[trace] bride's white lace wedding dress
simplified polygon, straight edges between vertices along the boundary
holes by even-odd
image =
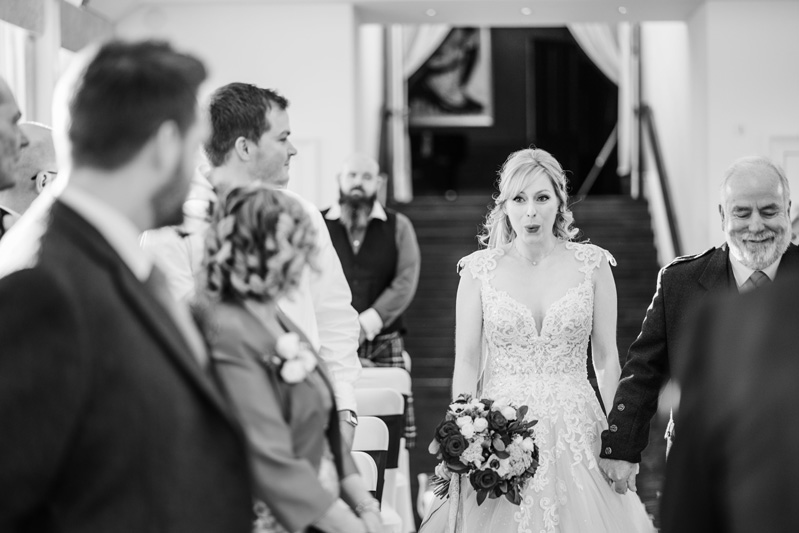
[[[605,480],[597,464],[601,432],[607,428],[607,422],[593,389],[587,379],[586,362],[587,347],[592,328],[594,304],[594,276],[603,256],[615,264],[607,252],[591,244],[566,243],[585,277],[580,284],[571,288],[547,310],[539,331],[529,308],[492,284],[497,261],[505,252],[501,249],[480,250],[460,260],[458,267],[481,282],[485,368],[481,398],[504,398],[516,405],[529,405],[529,416],[539,420],[534,430],[540,454],[540,465],[535,476],[526,485],[520,507],[502,498],[488,500],[478,506],[473,489],[465,478],[461,486],[462,523],[467,533],[577,533],[602,533],[650,532],[655,530],[637,494],[629,491],[624,495],[618,495]],[[435,501],[420,533],[447,532],[448,502]]]

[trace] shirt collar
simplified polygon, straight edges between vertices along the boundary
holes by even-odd
[[[21,214],[5,206],[1,205],[0,206],[0,212],[4,212],[15,217],[20,218]]]
[[[754,271],[737,260],[730,250],[729,256],[736,283],[739,288],[747,281]],[[777,270],[781,260],[781,255],[776,261],[762,270],[762,272],[766,274],[771,281],[775,281]]]
[[[378,219],[383,221],[387,221],[387,215],[385,210],[379,201],[375,200],[368,219]],[[334,203],[324,217],[328,220],[339,220],[341,217],[341,208],[339,203]]]
[[[66,187],[59,196],[59,200],[75,211],[97,230],[139,280],[143,282],[147,280],[152,269],[153,261],[139,245],[139,230],[131,221],[107,204],[90,194],[75,187]]]

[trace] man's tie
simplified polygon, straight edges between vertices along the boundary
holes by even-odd
[[[741,287],[740,290],[741,293],[747,292],[754,289],[767,284],[771,282],[770,278],[762,271],[758,270],[753,272],[751,276],[747,279]]]
[[[174,298],[169,287],[167,278],[157,266],[153,265],[152,271],[145,284],[172,318],[185,339],[195,358],[203,368],[208,364],[208,356],[205,343],[185,303]]]

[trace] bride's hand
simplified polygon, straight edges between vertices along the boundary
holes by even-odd
[[[628,489],[637,492],[636,481],[636,477],[638,470],[638,465],[626,461],[603,458],[599,458],[599,468],[606,480],[613,486],[615,491],[620,494],[625,494]]]

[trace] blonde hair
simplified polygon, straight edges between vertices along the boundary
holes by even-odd
[[[479,238],[480,243],[489,248],[495,248],[511,242],[516,237],[505,211],[505,203],[514,197],[532,180],[542,174],[546,175],[549,179],[559,202],[558,210],[553,227],[553,234],[560,239],[571,240],[580,232],[574,225],[574,217],[568,206],[567,179],[561,166],[552,155],[541,149],[530,148],[514,152],[507,158],[499,173],[498,185],[499,192],[494,196],[495,205],[487,215],[483,231]]]
[[[220,202],[207,235],[205,244],[204,283],[206,292],[211,296],[223,300],[242,300],[251,298],[260,301],[274,300],[284,295],[299,284],[304,267],[309,264],[314,269],[317,250],[315,229],[308,214],[299,202],[285,193],[258,183],[232,189]]]

